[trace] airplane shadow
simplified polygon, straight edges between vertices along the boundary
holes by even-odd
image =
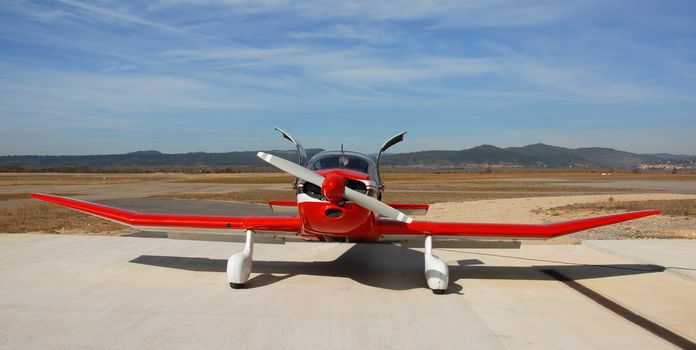
[[[255,275],[246,283],[245,288],[255,288],[273,284],[296,275],[305,275],[349,278],[364,285],[393,290],[405,290],[419,288],[426,288],[424,277],[424,260],[422,252],[390,244],[356,244],[333,261],[305,262],[275,261],[264,261],[254,260],[252,271]],[[596,265],[580,265],[561,262],[557,265],[519,266],[486,266],[478,259],[457,260],[457,265],[449,265],[450,275],[450,287],[447,293],[459,293],[463,288],[454,282],[465,279],[552,280],[543,270],[556,270],[574,279],[586,279],[659,272],[664,271],[663,267],[653,265],[631,264]],[[226,272],[227,260],[192,257],[142,255],[129,262],[140,264],[193,271]]]

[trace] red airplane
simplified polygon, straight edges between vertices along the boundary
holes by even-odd
[[[292,216],[211,216],[138,213],[65,197],[34,193],[31,197],[57,204],[113,221],[144,231],[163,232],[181,232],[191,234],[211,233],[236,236],[246,242],[244,250],[230,257],[227,264],[227,278],[232,288],[241,288],[248,281],[252,268],[252,253],[255,236],[283,241],[297,238],[307,241],[375,243],[373,242],[399,242],[406,245],[422,244],[425,248],[425,275],[428,287],[436,294],[444,293],[448,289],[449,275],[446,263],[432,254],[432,246],[465,247],[519,247],[519,240],[532,239],[547,239],[592,228],[657,214],[658,210],[636,211],[548,224],[510,224],[438,222],[415,220],[409,215],[424,215],[428,209],[428,204],[386,204],[381,201],[384,186],[380,177],[379,164],[384,151],[403,140],[405,131],[393,137],[382,146],[375,160],[366,154],[341,150],[320,152],[308,161],[303,147],[288,132],[275,128],[287,139],[294,143],[299,155],[299,164],[262,152],[257,152],[260,158],[281,170],[295,176],[296,201],[269,201],[272,210],[290,209],[297,213]]]

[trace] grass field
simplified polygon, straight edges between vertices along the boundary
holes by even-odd
[[[656,200],[634,201],[624,201],[610,200],[603,202],[575,204],[553,208],[550,210],[555,211],[590,210],[597,213],[605,211],[626,211],[649,210],[660,210],[662,215],[681,216],[696,216],[696,200],[687,199],[685,200]]]
[[[646,174],[618,173],[603,177],[600,173],[550,173],[494,173],[490,174],[474,173],[384,173],[382,179],[386,183],[438,182],[442,183],[454,181],[470,181],[497,182],[501,180],[510,180],[539,179],[551,182],[582,182],[605,181],[609,179],[616,180],[673,180],[696,181],[696,174]],[[294,178],[284,173],[236,173],[234,174],[202,174],[198,175],[180,174],[183,178],[175,181],[185,183],[212,183],[235,184],[276,184],[291,183]]]
[[[292,176],[282,173],[260,173],[256,174],[210,174],[190,176],[188,178],[175,181],[181,183],[208,183],[231,184],[291,184],[294,179]]]
[[[82,174],[78,173],[74,174],[58,173],[0,173],[0,186],[35,185],[75,185],[98,184],[111,184],[126,183],[146,181],[169,180],[175,179],[182,176],[181,174],[165,174],[161,173],[145,174]]]
[[[0,208],[0,232],[12,233],[31,232],[62,233],[80,233],[110,235],[118,235],[123,234],[126,230],[125,226],[59,206],[50,204],[36,203],[32,203],[15,207],[5,208]]]
[[[0,193],[0,201],[7,200],[27,199],[31,198],[29,192],[21,192],[19,193]],[[50,193],[54,195],[65,196],[76,196],[80,194],[75,193]]]

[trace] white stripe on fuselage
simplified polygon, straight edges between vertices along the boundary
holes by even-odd
[[[326,201],[321,200],[310,196],[304,193],[300,193],[298,194],[297,195],[297,202],[298,204],[304,202],[324,202],[329,203]]]

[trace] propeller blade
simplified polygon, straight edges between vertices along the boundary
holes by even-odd
[[[344,197],[349,200],[356,203],[361,206],[382,216],[406,223],[411,223],[413,219],[400,211],[374,198],[353,190],[349,188],[345,188]]]
[[[302,166],[273,155],[258,151],[257,156],[267,162],[281,170],[304,180],[312,183],[320,187],[323,185],[324,177]]]
[[[349,188],[345,188],[344,197],[349,200],[361,206],[382,216],[399,221],[408,223],[412,222],[412,218],[384,203],[374,198],[353,190]],[[323,186],[324,177],[302,166],[279,157],[262,152],[258,152],[257,156],[267,162],[281,170],[318,186]]]

